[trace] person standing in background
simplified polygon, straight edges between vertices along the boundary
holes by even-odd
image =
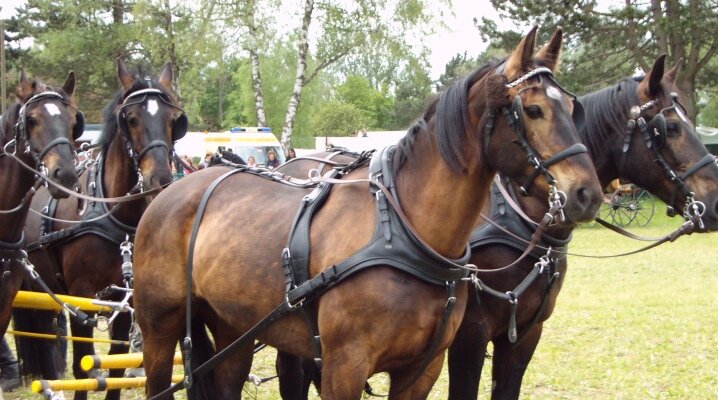
[[[280,165],[280,163],[278,159],[277,158],[276,154],[273,150],[269,150],[267,157],[268,157],[267,162],[266,168],[270,170],[272,170]]]

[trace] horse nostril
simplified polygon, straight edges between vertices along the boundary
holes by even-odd
[[[589,189],[591,188],[581,186],[574,191],[575,198],[585,211],[592,210],[598,206],[600,199],[600,194],[594,190]]]

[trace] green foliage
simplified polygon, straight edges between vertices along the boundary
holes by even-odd
[[[399,130],[408,128],[415,120],[421,116],[432,95],[432,82],[427,73],[425,67],[418,63],[411,63],[400,73],[397,82],[398,82],[394,92],[394,106],[392,122],[389,130]]]
[[[357,131],[369,124],[365,115],[359,108],[352,104],[337,102],[328,102],[321,105],[313,117],[314,127],[316,136],[350,136],[355,135]]]
[[[367,79],[360,76],[350,76],[340,85],[336,88],[337,98],[340,102],[353,105],[362,112],[363,118],[367,125],[361,127],[372,129],[382,126],[382,123],[387,123],[384,119],[391,110],[393,106],[392,99],[387,97],[386,90],[381,91],[371,88]]]

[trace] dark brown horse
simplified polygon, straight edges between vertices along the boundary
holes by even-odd
[[[174,142],[187,132],[187,120],[172,92],[172,69],[169,63],[163,66],[158,81],[133,77],[122,60],[118,60],[117,69],[122,88],[103,110],[104,127],[100,140],[102,144],[101,151],[93,167],[83,173],[83,192],[102,198],[114,198],[158,189],[172,182],[170,163]],[[77,296],[94,298],[97,293],[113,284],[124,287],[129,283],[129,277],[122,274],[121,244],[131,236],[151,198],[145,197],[122,203],[115,208],[115,204],[71,198],[56,203],[50,201],[46,193],[38,193],[33,203],[33,209],[41,210],[57,219],[77,222],[51,222],[37,216],[29,217],[25,232],[29,242],[30,258],[53,291]],[[79,362],[82,356],[94,353],[93,345],[85,343],[73,342],[73,372],[77,378],[87,377],[87,373],[81,370]],[[129,332],[129,316],[125,314],[114,320],[111,333],[113,338],[127,340]],[[93,327],[74,318],[70,320],[73,336],[92,337]],[[31,342],[22,342],[20,356],[29,358],[34,351]],[[112,345],[110,353],[126,352],[128,347],[121,345]],[[27,321],[27,312],[16,312],[16,322]],[[119,391],[110,391],[108,398],[119,398]],[[76,392],[75,398],[86,398],[86,392]],[[120,376],[124,371],[112,371],[111,376]],[[48,322],[48,318],[34,318],[33,321]],[[120,300],[121,294],[115,293],[114,300]],[[26,372],[36,374],[42,371],[31,370]]]
[[[559,54],[562,34],[557,31],[548,47],[534,59],[535,27],[503,63],[484,66],[440,96],[389,156],[374,160],[371,186],[364,167],[344,175],[343,181],[360,181],[333,186],[325,203],[312,218],[308,274],[314,282],[338,269],[331,268],[365,247],[390,249],[404,242],[394,224],[401,208],[406,217],[403,227],[414,226],[414,244],[442,259],[445,265],[430,272],[441,275],[462,270],[455,260],[466,255],[466,242],[496,170],[516,179],[525,179],[537,168],[527,158],[539,162],[577,144],[578,139],[571,118],[571,99],[557,88],[550,77]],[[278,306],[285,307],[285,282],[281,256],[292,220],[302,199],[310,191],[276,183],[250,173],[235,173],[219,183],[218,178],[232,171],[218,166],[194,173],[166,189],[149,205],[137,229],[135,256],[135,304],[137,321],[142,331],[148,396],[156,395],[169,387],[174,348],[185,331],[185,312],[189,310],[195,320],[206,322],[220,351]],[[316,311],[323,360],[322,397],[339,399],[358,398],[369,375],[386,370],[392,378],[392,397],[410,399],[425,398],[435,381],[443,363],[443,355],[461,321],[468,294],[466,283],[453,281],[432,284],[383,261],[352,275],[311,302]],[[532,194],[546,196],[552,183],[566,195],[565,218],[577,222],[593,218],[602,194],[588,156],[579,152],[549,167],[528,189]],[[312,331],[300,314],[291,312],[257,335],[262,342],[299,356],[312,357]],[[238,398],[244,381],[251,367],[253,342],[245,342],[213,369],[216,398]],[[378,222],[375,216],[376,199],[396,198],[400,205],[393,201],[387,222]],[[199,204],[210,184],[213,188],[197,231],[192,227]],[[190,281],[186,279],[189,242],[195,248]],[[369,191],[382,188],[384,182],[394,187],[395,198],[385,187],[378,195]],[[186,307],[187,286],[191,286],[191,311]],[[386,229],[375,236],[377,222]]]
[[[37,81],[29,81],[22,69],[16,93],[19,102],[11,105],[3,116],[0,125],[0,187],[2,191],[0,195],[0,264],[2,268],[2,279],[0,283],[0,335],[4,335],[11,317],[11,305],[25,275],[23,266],[25,239],[22,232],[36,184],[42,182],[30,168],[44,172],[45,177],[73,191],[78,184],[74,165],[75,159],[73,141],[82,134],[84,118],[75,106],[73,98],[76,83],[74,72],[70,72],[62,88],[55,89]],[[50,195],[58,198],[67,197],[65,193],[50,185]],[[23,167],[20,162],[28,165]]]
[[[684,208],[691,202],[690,193],[706,207],[703,219],[706,231],[718,231],[718,169],[683,113],[678,98],[674,96],[678,66],[664,73],[664,56],[660,56],[642,81],[627,78],[608,88],[580,97],[586,109],[585,127],[578,132],[588,148],[603,187],[616,178],[628,180],[654,193],[679,212],[692,212]],[[449,399],[477,399],[480,376],[488,343],[493,342],[492,371],[492,399],[518,399],[522,378],[541,336],[543,322],[551,315],[567,269],[566,256],[559,256],[554,267],[547,268],[546,274],[557,272],[556,276],[547,275],[534,281],[519,297],[516,318],[518,336],[514,344],[509,338],[511,305],[507,300],[479,291],[469,298],[464,319],[449,351]],[[512,263],[526,248],[525,243],[502,233],[491,225],[480,226],[472,237],[472,262],[480,268],[495,268]],[[515,290],[530,273],[539,259],[532,255],[513,268],[477,274],[485,285],[502,293]],[[523,210],[538,222],[548,208],[542,199],[516,197]],[[569,241],[573,226],[564,224],[547,232],[554,240],[544,243],[556,246]],[[498,222],[505,226],[507,216],[513,214],[502,198],[497,195],[491,215],[498,218]],[[534,227],[519,219],[512,226],[522,227],[530,233]],[[640,127],[644,122],[651,137],[644,136]],[[513,182],[509,188],[518,191],[517,185]],[[681,179],[674,179],[671,170]]]

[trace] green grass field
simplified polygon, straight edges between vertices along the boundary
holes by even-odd
[[[546,322],[542,340],[524,379],[522,399],[718,399],[718,275],[714,269],[716,264],[718,233],[688,236],[638,255],[605,260],[571,257],[567,277],[553,317]],[[588,254],[612,254],[642,247],[642,243],[628,240],[601,227],[581,227],[575,233],[570,251]],[[682,221],[663,216],[664,207],[657,205],[654,220],[645,228],[631,230],[639,234],[658,236],[673,230]],[[276,381],[270,381],[259,386],[245,385],[244,398],[279,399]],[[255,359],[253,374],[264,377],[274,375],[274,351],[266,348]],[[447,399],[446,367],[429,398]],[[5,399],[38,399],[43,398],[24,389],[3,395]],[[384,374],[371,378],[372,384],[378,393],[386,393],[388,380]],[[480,390],[480,399],[490,398],[490,376],[485,370]],[[125,391],[124,399],[143,399],[142,390]],[[104,398],[99,392],[91,395],[92,399]]]

